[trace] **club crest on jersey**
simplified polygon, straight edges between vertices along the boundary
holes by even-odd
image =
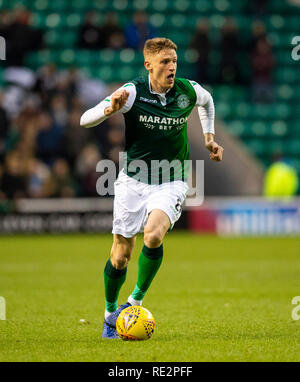
[[[188,107],[190,103],[190,101],[187,95],[183,94],[181,94],[177,99],[177,104],[179,108],[183,109]]]

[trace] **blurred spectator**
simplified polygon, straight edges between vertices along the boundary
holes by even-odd
[[[42,30],[37,29],[30,26],[31,18],[31,13],[22,6],[19,6],[14,9],[11,17],[5,17],[4,20],[9,20],[9,25],[6,25],[7,41],[7,59],[5,64],[9,66],[23,66],[24,62],[25,55],[30,51],[41,49],[43,46],[43,34]]]
[[[267,39],[261,37],[257,43],[254,51],[252,55],[252,69],[253,73],[252,77],[253,81],[252,86],[253,89],[252,94],[254,102],[271,102],[273,99],[272,76],[272,70],[275,64],[275,61],[272,52],[271,47]]]
[[[4,78],[7,83],[11,85],[19,86],[19,87],[24,89],[25,90],[32,90],[35,84],[36,79],[35,72],[31,69],[24,67],[9,67],[4,70]]]
[[[103,156],[103,157],[107,158],[109,156],[109,152],[113,146],[124,146],[125,135],[123,118],[122,114],[116,114],[110,118],[105,121],[101,126],[93,131],[93,136],[99,147]]]
[[[76,173],[81,185],[81,190],[83,195],[88,196],[97,196],[96,184],[100,174],[96,172],[96,168],[97,164],[102,158],[97,146],[89,144],[83,148],[78,157],[76,164]]]
[[[101,80],[93,78],[89,78],[83,75],[81,75],[78,81],[78,95],[81,100],[85,108],[89,108],[94,106],[107,96],[108,92],[107,85]]]
[[[32,102],[30,102],[30,97],[25,101],[24,99],[24,103],[21,111],[15,120],[16,123],[20,131],[25,131],[30,125],[37,124],[36,121],[37,118],[39,113],[39,109],[37,105]]]
[[[49,197],[72,197],[76,196],[77,192],[77,185],[74,180],[72,176],[67,162],[64,159],[60,158],[54,162],[51,175],[45,183],[44,190],[45,195]]]
[[[80,109],[83,114],[84,110],[83,102],[79,95],[78,94],[74,96],[70,99],[69,106],[70,110],[75,109],[79,110]]]
[[[13,20],[13,15],[11,11],[5,9],[0,11],[0,35],[6,39],[8,42],[9,36],[10,38],[11,27]]]
[[[55,64],[49,63],[40,68],[37,72],[36,81],[34,89],[40,96],[43,104],[46,108],[49,104],[49,101],[55,92],[58,81],[59,75]]]
[[[24,105],[23,109],[16,119],[13,120],[14,129],[11,130],[11,134],[7,143],[7,149],[13,150],[17,149],[20,154],[24,159],[35,155],[36,143],[38,109],[36,108],[34,104],[29,101],[27,101]]]
[[[62,149],[62,139],[64,131],[63,126],[56,123],[52,120],[51,116],[48,111],[41,111],[38,117],[38,121],[39,131],[36,139],[37,147],[37,157],[47,164],[51,166],[56,159],[61,155]]]
[[[118,50],[122,49],[126,47],[126,43],[124,35],[120,32],[116,32],[111,35],[108,40],[108,45],[110,49]]]
[[[11,151],[15,150],[16,147],[21,138],[21,136],[16,120],[11,120],[11,123],[10,128],[5,141],[4,143],[5,153],[6,154]]]
[[[66,97],[62,94],[58,93],[59,94],[55,94],[51,100],[50,107],[50,111],[49,109],[52,118],[55,124],[62,126],[65,126],[67,121],[68,116],[67,103]]]
[[[104,23],[100,29],[101,38],[103,43],[102,47],[106,48],[117,49],[123,49],[126,45],[124,33],[120,25],[119,26],[118,16],[116,12],[110,12],[106,14]]]
[[[103,36],[101,35],[101,31],[97,23],[98,14],[94,11],[89,11],[85,16],[84,22],[81,26],[79,30],[78,47],[84,49],[97,49],[105,47],[105,42]]]
[[[35,155],[36,147],[36,136],[37,132],[36,125],[34,124],[30,124],[26,129],[22,129],[16,148],[24,159],[31,156]]]
[[[26,91],[20,87],[15,85],[8,85],[5,90],[5,91],[2,104],[6,111],[9,118],[13,118],[17,116],[21,111],[23,104],[25,98],[26,100]]]
[[[122,117],[120,114],[114,116],[108,120],[108,127],[107,138],[105,144],[102,148],[104,156],[113,161],[116,167],[116,174],[119,170],[119,153],[124,150],[125,135],[124,127]]]
[[[197,66],[197,76],[196,80],[200,83],[208,83],[208,74],[207,69],[208,71],[209,57],[210,50],[211,48],[209,38],[209,24],[207,20],[199,20],[197,24],[196,31],[191,43],[191,48],[195,49],[198,53]]]
[[[108,133],[108,142],[111,147],[114,146],[122,146],[124,141],[124,132],[123,128],[117,125],[118,126],[112,126]]]
[[[7,138],[10,126],[10,122],[6,111],[3,107],[2,105],[3,99],[3,93],[0,93],[0,161],[4,159],[5,149],[5,139]]]
[[[125,36],[127,44],[130,47],[137,50],[142,50],[144,46],[146,40],[153,38],[157,35],[155,29],[148,20],[148,15],[143,11],[138,11],[134,13],[132,23],[127,26],[125,30]]]
[[[23,103],[27,101],[27,97],[30,93],[34,86],[35,82],[35,76],[34,72],[30,69],[23,67],[9,67],[4,70],[4,79],[7,85],[5,91],[3,101],[3,105],[6,110],[10,116],[15,116],[19,114],[23,107]]]
[[[26,179],[25,174],[24,163],[23,159],[17,151],[14,151],[6,155],[4,172],[2,178],[2,191],[6,198],[13,199],[27,196],[26,195]]]
[[[81,80],[82,76],[78,68],[73,66],[73,67],[68,68],[65,72],[64,70],[59,77],[59,80],[57,86],[57,91],[62,93],[71,100],[73,96],[77,96],[79,89],[79,84]],[[68,107],[71,106],[69,102]]]
[[[233,83],[237,84],[241,82],[241,77],[239,65],[239,59],[238,54],[241,48],[238,37],[238,29],[233,19],[227,18],[222,28],[221,35],[220,49],[221,55],[220,66],[219,83]]]
[[[262,39],[267,39],[266,28],[265,23],[260,20],[255,20],[252,25],[251,27],[252,37],[250,41],[249,48],[249,52],[250,50],[251,54],[255,51],[258,41]]]
[[[108,131],[107,137],[106,154],[109,158],[109,152],[115,147],[124,147],[124,129],[119,125],[113,125]]]
[[[106,14],[104,23],[102,26],[98,26],[97,20],[98,16],[96,12],[92,11],[86,14],[84,24],[80,27],[79,32],[78,46],[83,49],[102,49],[107,48],[116,49],[120,49],[125,47],[125,39],[123,31],[119,24],[118,19],[118,15],[114,12],[110,12]]]
[[[7,198],[6,197],[6,196],[4,192],[3,191],[3,182],[2,178],[3,180],[4,167],[2,163],[0,161],[0,201]],[[1,203],[0,205],[0,212],[1,210]]]
[[[88,144],[90,137],[91,133],[99,129],[86,129],[81,127],[79,121],[80,123],[80,118],[83,112],[79,109],[73,108],[69,114],[68,117],[67,125],[65,130],[63,139],[64,155],[71,167],[73,167],[75,163],[76,158],[82,150],[84,146]]]
[[[46,183],[49,182],[51,172],[49,168],[45,164],[33,157],[28,160],[26,165],[27,173],[27,193],[29,197],[36,198],[42,198],[48,196],[49,192],[47,192]]]

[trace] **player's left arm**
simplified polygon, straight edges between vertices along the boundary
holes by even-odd
[[[196,93],[197,97],[196,105],[198,108],[198,112],[202,127],[205,140],[205,144],[206,148],[210,151],[210,159],[218,162],[222,160],[224,148],[218,144],[214,139],[215,135],[214,123],[215,115],[215,111],[213,99],[210,93],[202,87],[197,83],[193,81],[190,81]]]

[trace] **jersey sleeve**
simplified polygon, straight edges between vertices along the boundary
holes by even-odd
[[[103,100],[98,104],[94,107],[86,111],[81,117],[80,121],[80,125],[84,127],[92,127],[97,125],[101,123],[108,118],[104,113],[105,108],[111,106],[111,98],[114,93],[119,90],[123,90],[124,89],[129,92],[129,96],[124,106],[120,110],[113,114],[124,113],[128,112],[132,107],[136,97],[136,88],[134,84],[129,82],[125,84]]]
[[[207,133],[215,134],[214,125],[215,113],[215,109],[213,99],[210,93],[201,86],[195,81],[190,81],[190,82],[194,89],[197,97],[196,104],[198,108],[198,113],[201,123],[204,134]]]

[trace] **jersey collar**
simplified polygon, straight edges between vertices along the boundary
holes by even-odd
[[[173,88],[168,89],[165,93],[159,93],[153,90],[152,89],[150,79],[150,75],[148,75],[148,80],[149,90],[151,94],[157,95],[159,99],[161,104],[164,106],[167,104],[167,101],[166,97],[167,93]]]

